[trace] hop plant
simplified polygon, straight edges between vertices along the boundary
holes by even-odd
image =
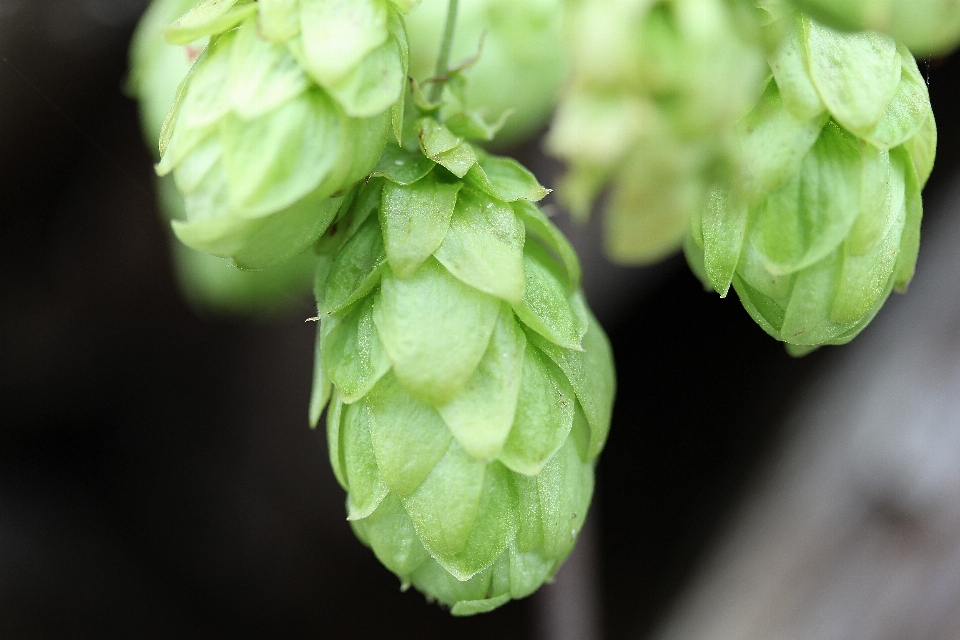
[[[839,29],[852,31],[871,30],[888,33],[917,54],[942,54],[955,47],[960,41],[960,4],[952,0],[791,0],[797,7],[823,23]]]
[[[632,263],[656,261],[680,247],[693,215],[705,206],[710,185],[735,161],[730,152],[732,127],[753,105],[762,85],[764,67],[754,6],[741,0],[624,0],[616,3],[599,0],[575,0],[567,11],[567,39],[572,61],[572,76],[560,103],[547,142],[549,151],[568,162],[568,172],[559,186],[559,195],[575,216],[585,218],[599,192],[610,183],[605,220],[607,253],[615,260]]]
[[[240,267],[259,268],[281,263],[312,245],[328,226],[341,203],[340,194],[370,172],[379,159],[392,122],[400,127],[407,62],[407,45],[399,10],[410,8],[410,0],[354,0],[346,4],[316,0],[202,0],[165,31],[169,42],[183,45],[209,35],[210,41],[182,84],[161,135],[159,175],[172,174],[185,199],[186,221],[173,221],[174,232],[186,246],[231,259]]]
[[[922,206],[920,191],[932,169],[936,143],[936,130],[925,83],[910,52],[888,36],[870,32],[840,33],[800,14],[789,11],[782,16],[787,37],[770,61],[772,75],[760,101],[739,126],[744,171],[733,185],[715,187],[709,206],[693,226],[687,246],[688,260],[705,281],[724,296],[732,283],[747,312],[772,336],[787,343],[793,353],[803,353],[820,345],[847,343],[869,323],[893,289],[904,290],[913,275],[918,249]]]
[[[561,33],[564,5],[563,0],[474,0],[470,2],[461,2],[457,20],[458,29],[454,40],[453,55],[455,60],[477,59],[462,73],[467,80],[465,100],[467,106],[495,118],[510,112],[497,136],[497,144],[517,142],[537,132],[548,121],[565,74],[565,61],[562,48]],[[442,35],[447,2],[443,0],[424,0],[420,7],[405,18],[410,44],[410,74],[419,80],[429,77],[433,72]]]
[[[529,172],[513,160],[487,155],[464,139],[485,133],[469,117],[451,118],[444,125],[429,114],[414,123],[420,148],[389,146],[375,173],[352,193],[320,247],[326,261],[316,282],[320,323],[311,420],[315,425],[328,398],[327,431],[332,467],[348,495],[347,512],[355,533],[398,578],[463,615],[487,611],[533,592],[556,571],[573,546],[592,497],[594,463],[607,437],[614,386],[610,349],[603,331],[587,309],[579,288],[580,266],[571,246],[534,203],[547,193]]]

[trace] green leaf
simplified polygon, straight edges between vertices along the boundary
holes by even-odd
[[[530,476],[538,475],[550,457],[565,443],[572,427],[576,401],[573,389],[565,375],[551,360],[530,343],[523,354],[522,379],[514,423],[499,458],[502,463],[515,472]]]
[[[574,249],[567,238],[547,217],[536,204],[525,200],[519,200],[513,204],[514,211],[525,227],[527,234],[538,241],[564,265],[570,292],[576,291],[580,287],[582,274],[579,259]]]
[[[767,269],[774,274],[786,274],[800,270],[821,260],[843,242],[854,222],[859,209],[859,182],[861,167],[860,149],[857,140],[832,123],[825,126],[816,143],[804,159],[799,172],[784,187],[773,193],[757,209],[751,232],[751,240],[764,259]]]
[[[557,364],[569,380],[589,422],[591,433],[588,455],[591,460],[597,456],[605,444],[609,431],[616,386],[616,382],[612,350],[605,334],[595,317],[587,311],[589,326],[583,337],[583,350],[579,351],[562,348],[534,334],[527,333],[531,342]]]
[[[177,188],[185,197],[196,193],[207,185],[206,180],[212,173],[223,174],[223,147],[217,134],[213,133],[204,140],[200,142],[186,155],[179,161],[174,172],[174,180]],[[170,155],[176,155],[176,149]]]
[[[371,438],[369,426],[370,417],[362,403],[347,405],[343,411],[340,435],[345,475],[349,489],[347,506],[349,520],[363,519],[373,513],[387,495],[389,491],[379,470]]]
[[[784,319],[784,308],[773,299],[754,288],[737,274],[733,280],[733,285],[743,306],[748,313],[760,327],[775,339],[782,340],[781,331]]]
[[[573,441],[569,438],[536,478],[541,508],[541,516],[543,523],[543,554],[549,557],[563,558],[569,553],[573,546],[585,520],[592,495],[594,482],[592,465],[582,463],[579,458]]]
[[[347,313],[324,338],[322,350],[325,365],[330,379],[336,387],[343,402],[349,404],[358,400],[368,392],[390,369],[390,362],[382,345],[373,322],[372,313],[378,295],[374,294],[367,297]]]
[[[322,412],[330,397],[331,391],[331,381],[324,367],[321,347],[324,327],[322,321],[317,323],[317,333],[315,341],[314,362],[314,367],[309,408],[309,423],[312,428],[316,428],[319,423]],[[328,324],[333,322],[327,319]]]
[[[256,13],[257,5],[253,3],[237,5],[237,0],[200,0],[197,5],[164,30],[164,35],[169,44],[180,45],[189,44],[201,37],[228,31]]]
[[[429,559],[429,555],[418,538],[412,521],[403,507],[401,500],[393,494],[389,494],[372,514],[363,520],[367,540],[379,560],[391,571],[400,576],[406,582],[408,576]]]
[[[389,489],[400,496],[411,494],[423,481],[448,450],[452,437],[443,420],[433,407],[413,398],[405,391],[392,374],[387,374],[363,399],[359,410],[364,416],[369,428],[378,467]]]
[[[326,428],[328,455],[334,475],[341,487],[345,490],[349,490],[344,469],[346,468],[343,456],[343,450],[341,443],[343,404],[338,396],[334,391],[327,415]]]
[[[509,594],[504,594],[495,597],[478,600],[462,600],[455,603],[450,611],[451,615],[456,616],[469,616],[492,611],[497,608],[508,602],[511,598]]]
[[[822,345],[841,335],[850,325],[834,323],[830,318],[830,311],[837,294],[843,262],[842,250],[837,250],[818,262],[806,268],[797,274],[788,304],[785,310],[783,324],[781,328],[781,340],[798,345]]]
[[[395,276],[402,278],[408,277],[422,265],[440,246],[446,236],[462,184],[458,182],[451,183],[440,181],[438,172],[432,172],[417,181],[407,186],[388,181],[384,185],[380,211],[380,219],[387,258]]]
[[[405,82],[405,71],[398,43],[391,37],[384,43],[372,51],[361,61],[359,65],[338,81],[326,87],[348,115],[352,117],[368,117],[384,112],[396,103],[401,97]]]
[[[536,477],[532,477],[516,474],[513,478],[518,497],[519,515],[518,521],[519,527],[514,543],[515,548],[520,552],[542,552],[543,538],[543,525],[541,514],[540,501]]]
[[[448,402],[437,408],[455,438],[470,455],[480,460],[489,461],[495,458],[503,447],[514,421],[521,384],[526,336],[515,321],[513,313],[508,307],[502,307],[486,351],[477,368],[462,390]]]
[[[808,120],[797,120],[789,110],[785,109],[775,83],[770,82],[760,99],[753,109],[739,124],[743,172],[741,180],[742,189],[750,203],[761,202],[769,193],[782,187],[799,170],[802,160],[816,141],[829,116],[825,112]]]
[[[204,55],[195,62],[195,71],[190,75],[183,101],[179,109],[179,116],[175,124],[175,128],[201,129],[219,121],[229,112],[230,106],[227,88],[231,55],[236,36],[236,32],[230,32],[212,41],[208,46]]]
[[[257,20],[257,27],[259,32],[264,38],[273,42],[282,42],[298,35],[300,30],[299,0],[258,0],[259,6]]]
[[[411,577],[411,581],[420,590],[448,606],[455,606],[460,602],[473,602],[485,599],[491,588],[492,568],[489,568],[462,582],[452,575],[435,560],[431,558],[423,563],[414,573]]]
[[[423,154],[436,161],[436,157],[445,152],[454,149],[463,142],[462,138],[456,136],[441,124],[432,118],[421,118],[417,125],[418,137]]]
[[[517,219],[511,207],[506,203],[496,200],[477,190],[467,187],[459,192],[449,227],[434,255],[452,274],[467,284],[514,304],[521,302],[525,286],[523,251],[525,234],[523,225]]]
[[[878,147],[889,149],[904,143],[915,135],[928,119],[932,117],[932,113],[927,86],[911,53],[902,45],[898,45],[899,53],[902,60],[902,73],[897,91],[887,107],[880,121],[873,130],[864,134],[865,138]]]
[[[231,50],[227,88],[230,106],[237,115],[247,121],[264,115],[302,94],[309,87],[310,82],[299,65],[285,46],[262,39],[258,33],[257,23],[251,18],[238,29]]]
[[[329,315],[345,308],[372,290],[379,280],[385,258],[379,227],[376,218],[369,217],[345,244],[335,258],[323,287],[322,294],[318,296],[318,306],[321,315]]]
[[[307,71],[321,86],[327,88],[341,81],[372,52],[383,44],[388,38],[388,12],[385,3],[380,0],[300,0],[300,14],[304,64]]]
[[[773,56],[769,60],[770,67],[782,98],[784,107],[796,120],[805,121],[815,118],[825,111],[825,107],[810,76],[803,27],[804,18],[798,13],[790,12],[790,16],[784,21],[786,27],[783,40]]]
[[[473,458],[453,439],[445,454],[418,488],[410,495],[403,499],[404,505],[412,520],[419,536],[433,557],[442,563],[441,557],[453,556],[464,550],[477,520],[484,488],[484,482],[488,465]]]
[[[408,278],[400,279],[389,273],[383,279],[380,305],[375,310],[374,318],[398,379],[412,396],[434,404],[441,404],[453,398],[472,376],[486,349],[499,313],[500,304],[497,299],[464,284],[453,276],[435,260],[430,259]]]
[[[379,162],[371,176],[378,177],[383,177],[401,186],[409,186],[425,177],[437,164],[423,155],[420,151],[412,152],[397,145],[387,144]]]
[[[745,238],[748,214],[748,207],[727,188],[718,185],[712,189],[708,205],[702,213],[701,224],[704,249],[704,269],[711,285],[722,297],[726,297],[740,257]]]
[[[473,146],[466,142],[464,142],[452,149],[431,157],[434,160],[459,178],[464,178],[471,168],[475,165],[477,157],[475,152]]]
[[[514,305],[515,312],[522,322],[559,346],[568,349],[579,350],[582,337],[587,328],[586,321],[578,316],[572,304],[572,294],[569,293],[567,284],[559,274],[563,270],[535,243],[529,243],[524,246],[524,267],[526,283],[521,304]]]
[[[921,188],[925,185],[933,169],[937,144],[937,128],[932,111],[921,127],[910,140],[904,143],[904,149],[908,152],[918,176],[918,183]]]
[[[504,202],[514,202],[520,200],[539,201],[551,191],[542,186],[530,171],[511,158],[501,157],[483,154],[465,176],[466,181],[473,186]]]
[[[556,560],[546,558],[537,551],[518,551],[512,543],[509,549],[510,568],[509,566],[510,596],[516,599],[523,598],[533,593],[551,576],[557,565]]]
[[[894,40],[888,36],[872,32],[841,33],[809,19],[805,19],[804,28],[811,77],[821,98],[836,121],[856,134],[868,132],[876,127],[897,90],[901,74],[901,62]]]

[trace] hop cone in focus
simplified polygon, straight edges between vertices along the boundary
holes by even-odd
[[[506,112],[512,112],[497,136],[497,144],[514,143],[537,132],[547,121],[555,105],[555,98],[564,78],[565,69],[561,35],[564,0],[473,0],[460,2],[453,52],[453,60],[469,60],[480,51],[481,55],[462,73],[468,80],[465,99],[470,108],[484,111],[488,117],[497,117]],[[424,0],[420,7],[405,19],[410,43],[410,74],[421,81],[433,75],[448,5],[448,0]]]
[[[229,260],[189,248],[174,237],[171,241],[171,252],[181,291],[191,303],[199,308],[220,313],[271,313],[304,301],[311,288],[317,259],[313,252],[304,252],[281,264],[264,269],[242,270],[230,264]],[[196,0],[154,0],[139,23],[131,45],[128,92],[138,99],[142,129],[148,145],[155,153],[165,117],[175,99],[178,87],[189,71],[194,60],[207,44],[208,36],[186,45],[172,45],[163,38],[164,28],[191,8]],[[184,199],[174,184],[172,174],[158,179],[158,202],[166,220],[185,220]]]
[[[547,142],[549,151],[568,162],[569,170],[559,187],[559,195],[576,216],[586,217],[596,196],[609,183],[612,188],[606,204],[606,241],[608,254],[617,261],[636,263],[655,261],[680,247],[692,216],[705,205],[709,185],[732,164],[730,130],[755,102],[763,79],[764,66],[755,6],[745,0],[626,0],[614,3],[603,0],[574,0],[565,17],[572,62],[572,78],[560,104]]]
[[[240,267],[259,268],[281,263],[310,246],[325,231],[341,202],[337,196],[373,170],[380,156],[392,122],[399,128],[407,62],[406,40],[398,8],[408,8],[412,0],[352,0],[343,3],[320,0],[203,0],[166,30],[167,40],[182,45],[210,35],[210,42],[183,82],[161,135],[159,175],[171,173],[185,198],[186,220],[172,222],[178,238],[192,248],[232,259]]]
[[[791,0],[795,6],[827,25],[848,31],[871,30],[888,33],[918,55],[943,54],[956,47],[960,40],[960,4],[953,0]]]
[[[724,295],[732,282],[745,308],[769,334],[787,343],[793,353],[801,354],[823,344],[844,344],[853,338],[869,323],[893,289],[903,290],[911,280],[917,256],[922,205],[920,192],[932,169],[936,143],[936,130],[925,83],[910,52],[888,36],[871,32],[851,33],[837,32],[795,12],[785,14],[787,38],[770,62],[773,75],[756,107],[739,126],[744,171],[737,189],[716,187],[709,206],[693,226],[687,253],[692,267],[716,290]]]
[[[399,578],[463,616],[490,610],[512,599],[527,596],[553,575],[571,549],[586,515],[592,492],[594,463],[607,437],[614,387],[611,353],[604,333],[586,307],[579,287],[580,265],[570,245],[534,203],[547,191],[516,161],[487,155],[463,140],[473,130],[466,120],[449,119],[446,126],[428,116],[415,122],[421,150],[390,145],[373,177],[354,191],[320,246],[330,259],[318,278],[317,293],[320,323],[311,417],[315,425],[329,397],[327,427],[331,462],[339,482],[348,492],[347,511],[355,532]]]

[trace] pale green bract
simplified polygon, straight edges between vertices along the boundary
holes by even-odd
[[[311,289],[317,258],[313,251],[306,251],[285,262],[265,269],[243,270],[231,264],[229,260],[189,248],[173,237],[171,241],[171,256],[181,291],[190,304],[204,312],[235,314],[270,314],[305,303]],[[130,67],[127,91],[138,99],[142,129],[149,146],[155,153],[165,117],[175,99],[178,87],[189,71],[194,60],[206,45],[208,36],[186,45],[172,45],[163,38],[163,29],[195,5],[195,0],[154,0],[142,18],[131,42]],[[173,182],[173,176],[166,176],[157,180],[158,203],[166,220],[185,220],[184,199]]]
[[[510,113],[496,139],[497,145],[515,143],[534,134],[545,125],[555,105],[555,100],[565,75],[565,63],[562,46],[561,30],[564,10],[564,0],[460,0],[452,58],[458,64],[481,55],[462,73],[468,81],[465,91],[465,106],[483,112],[488,118],[495,119],[506,113]],[[424,0],[418,9],[405,18],[410,44],[410,74],[421,82],[434,74],[448,4],[448,0]]]
[[[511,599],[529,595],[554,574],[575,543],[591,501],[594,463],[607,437],[615,383],[610,348],[602,329],[587,309],[580,290],[580,266],[572,247],[534,203],[548,193],[527,170],[513,160],[487,155],[464,140],[463,131],[427,116],[416,120],[413,150],[390,144],[372,177],[353,191],[320,244],[322,260],[316,290],[320,320],[310,420],[316,425],[328,400],[327,433],[333,472],[348,493],[347,512],[355,533],[403,583],[450,607],[455,616],[492,610]]]
[[[547,142],[548,150],[568,163],[568,171],[558,188],[559,196],[576,217],[585,218],[601,191],[610,184],[605,213],[607,255],[615,260],[630,263],[654,262],[679,248],[693,215],[706,205],[710,184],[732,168],[730,129],[753,106],[762,86],[764,66],[755,5],[745,0],[572,0],[566,14],[567,43],[572,61],[572,74],[558,108]]]
[[[888,33],[918,55],[943,54],[960,44],[960,4],[954,0],[791,0],[796,7],[806,12],[814,18],[838,29],[854,31],[870,30]]]
[[[397,130],[401,121],[407,62],[406,38],[398,8],[410,3],[381,0],[264,0],[258,2],[203,0],[166,29],[167,40],[180,45],[207,36],[211,41],[182,83],[161,135],[159,175],[172,174],[185,199],[186,219],[172,222],[177,237],[191,248],[230,258],[240,267],[261,268],[279,264],[308,249],[324,231],[341,204],[341,194],[374,169],[392,126]]]
[[[913,274],[918,251],[922,205],[920,192],[932,169],[936,144],[936,131],[926,86],[911,52],[883,34],[838,32],[798,13],[783,13],[785,40],[770,60],[772,75],[757,106],[739,125],[743,173],[733,183],[715,185],[710,204],[694,222],[686,245],[688,260],[707,285],[724,295],[732,284],[748,312],[768,333],[787,344],[792,353],[802,354],[823,344],[845,344],[866,327],[892,291],[905,289]]]

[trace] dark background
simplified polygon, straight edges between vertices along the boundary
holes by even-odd
[[[313,345],[310,302],[275,322],[206,317],[187,307],[176,290],[168,254],[168,236],[154,205],[151,159],[141,140],[134,103],[121,94],[129,35],[143,3],[137,0],[0,0],[0,638],[257,638],[261,637],[528,638],[541,634],[539,595],[483,616],[455,620],[414,592],[400,593],[396,579],[353,537],[344,519],[343,496],[329,469],[322,435],[309,431],[306,419]],[[604,638],[630,638],[651,629],[682,585],[777,437],[776,423],[803,387],[832,359],[829,348],[797,361],[755,326],[733,296],[725,300],[706,294],[678,259],[646,271],[611,268],[587,254],[589,291],[614,344],[620,387],[612,433],[598,470],[594,518]],[[957,165],[957,60],[930,61],[929,83],[940,132],[939,159],[927,194],[940,190]],[[580,243],[596,252],[595,229]]]

